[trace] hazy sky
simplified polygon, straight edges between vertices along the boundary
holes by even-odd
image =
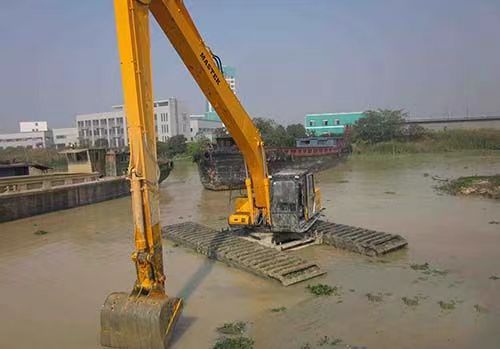
[[[301,1],[269,0],[184,0],[207,43],[222,58],[223,63],[237,67],[238,95],[251,115],[273,117],[283,123],[302,122],[305,113],[355,111],[381,107],[407,109],[412,116],[448,115],[483,114],[500,114],[500,0],[305,0]],[[73,126],[76,114],[106,111],[113,105],[122,103],[122,98],[112,0],[69,1],[65,0],[0,1],[0,132],[16,131],[19,120],[48,120],[51,127]],[[154,91],[156,99],[174,96],[187,103],[191,113],[202,113],[205,99],[168,41],[154,22],[152,32]]]

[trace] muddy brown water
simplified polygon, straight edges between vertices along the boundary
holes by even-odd
[[[248,335],[255,339],[255,348],[300,348],[307,344],[312,348],[319,347],[324,336],[343,340],[336,348],[351,346],[373,348],[500,348],[500,280],[488,279],[493,275],[500,276],[500,226],[488,222],[500,220],[500,203],[489,199],[441,195],[432,188],[436,183],[432,176],[444,177],[500,173],[500,155],[452,155],[354,158],[318,175],[327,217],[332,221],[402,234],[409,240],[409,248],[379,259],[374,259],[321,246],[304,249],[294,253],[318,261],[328,274],[312,281],[285,288],[274,282],[262,279],[209,260],[165,241],[165,260],[169,293],[185,297],[186,305],[173,337],[173,348],[210,348],[218,336],[214,329],[225,322],[241,320],[248,322]],[[99,310],[108,292],[131,290],[135,272],[129,258],[132,248],[129,197],[97,204],[0,224],[0,348],[98,348]],[[181,161],[161,187],[162,223],[168,224],[190,219],[215,227],[223,227],[229,210],[228,192],[209,192],[201,188],[195,166]],[[340,287],[340,296],[312,296],[304,287],[319,282]],[[410,264],[429,262],[429,270],[412,270]],[[409,306],[402,301],[402,297],[418,299],[418,305]],[[454,303],[454,309],[441,309],[440,302]],[[286,307],[285,311],[271,313],[270,308]],[[34,235],[37,230],[48,231],[46,235]]]

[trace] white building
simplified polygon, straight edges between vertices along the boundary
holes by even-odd
[[[116,147],[120,148],[128,145],[128,138],[126,120],[124,116],[123,105],[113,106],[114,111],[89,114],[76,115],[76,118],[80,145],[85,146],[95,146]],[[154,108],[155,128],[157,140],[165,142],[171,137],[178,135],[184,135],[188,140],[190,136],[190,129],[188,113],[183,105],[175,98],[168,98],[167,100],[154,101]]]
[[[19,123],[20,132],[33,132],[48,131],[48,125],[46,121],[24,121]]]
[[[58,148],[64,148],[79,145],[78,138],[78,128],[52,128],[53,139],[54,145]]]
[[[16,147],[33,148],[45,148],[53,146],[53,139],[52,130],[46,131],[24,132],[5,134],[0,134],[0,148]]]
[[[197,138],[204,137],[209,139],[213,141],[214,140],[215,130],[223,127],[223,123],[219,120],[208,119],[203,115],[190,115],[190,138],[187,140],[193,141]]]

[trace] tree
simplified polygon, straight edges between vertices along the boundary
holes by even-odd
[[[300,137],[306,137],[306,132],[304,126],[300,124],[295,124],[289,125],[285,128],[284,126],[277,124],[274,120],[261,118],[254,118],[253,121],[255,125],[259,130],[265,145],[273,147],[290,147],[295,145],[295,138]]]
[[[272,140],[273,133],[276,126],[276,124],[273,120],[261,118],[258,117],[253,119],[254,124],[260,132],[261,136],[263,139],[265,144],[269,144]]]
[[[357,141],[361,140],[370,143],[375,143],[388,141],[399,138],[403,135],[404,122],[408,114],[402,110],[377,109],[379,110],[369,110],[363,113],[365,116],[357,121],[353,128],[353,139]]]
[[[167,142],[157,142],[157,152],[159,158],[165,157],[170,158],[178,154],[186,153],[187,149],[186,138],[184,135],[177,135],[168,139]]]
[[[307,137],[306,130],[303,124],[291,124],[286,127],[286,131],[289,137],[297,138],[306,137],[306,135]]]
[[[403,135],[403,137],[407,140],[411,141],[418,140],[422,138],[428,134],[427,130],[423,127],[419,125],[415,124],[411,124],[402,129]]]
[[[207,146],[210,142],[209,138],[204,137],[200,137],[194,141],[187,144],[187,153],[192,157],[194,161],[198,161],[204,153]]]

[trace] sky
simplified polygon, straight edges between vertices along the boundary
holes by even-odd
[[[500,0],[195,0],[184,1],[207,44],[222,59],[223,63],[237,68],[237,94],[250,115],[273,118],[283,124],[302,122],[306,113],[361,111],[376,108],[406,109],[412,117],[424,117],[478,115],[500,115]],[[113,2],[109,0],[68,1],[64,0],[17,0],[0,2],[0,132],[17,131],[19,121],[46,120],[52,128],[74,126],[76,114],[106,111],[123,102],[114,21]],[[178,56],[151,16],[154,93],[156,99],[176,97],[186,104],[190,113],[199,114],[204,111],[204,97]]]

